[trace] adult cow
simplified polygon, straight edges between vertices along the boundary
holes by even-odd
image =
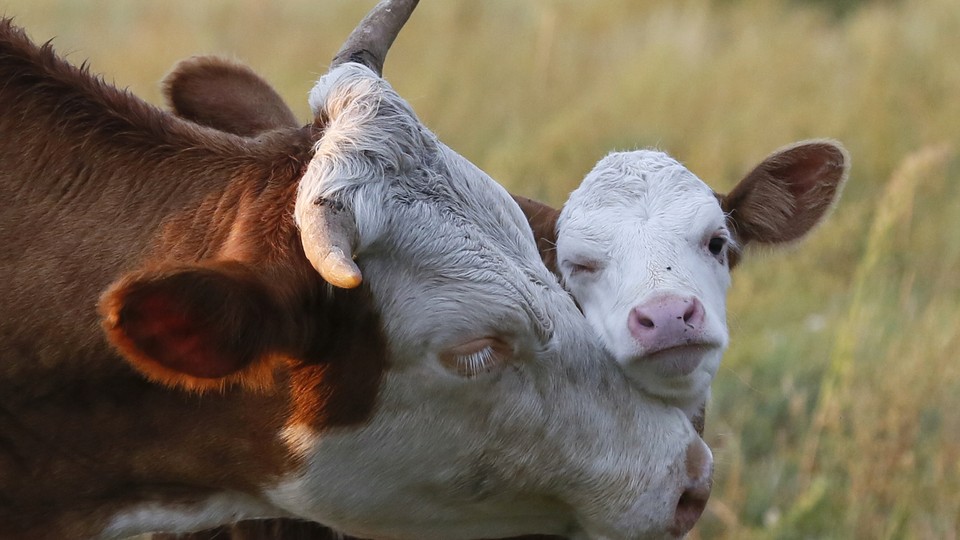
[[[711,456],[680,410],[658,404],[636,391],[594,338],[578,310],[540,261],[523,216],[494,181],[436,140],[378,74],[384,54],[416,2],[382,2],[355,32],[310,96],[316,118],[310,126],[249,139],[197,126],[156,109],[57,58],[50,46],[37,47],[7,19],[0,22],[0,269],[2,279],[0,338],[0,538],[119,537],[154,530],[188,531],[246,518],[299,517],[319,521],[358,536],[476,538],[540,532],[610,538],[634,538],[684,534],[701,514],[709,489]]]

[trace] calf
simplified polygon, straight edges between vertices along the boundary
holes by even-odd
[[[416,2],[383,2],[357,30],[310,96],[315,119],[304,128],[276,130],[251,139],[202,127],[164,113],[57,58],[50,46],[37,47],[7,19],[0,21],[0,230],[0,434],[0,538],[122,537],[154,530],[189,531],[246,518],[296,517],[318,521],[357,536],[400,538],[473,538],[544,532],[616,539],[682,535],[696,522],[709,492],[711,456],[682,413],[636,392],[540,260],[523,216],[491,179],[437,140],[374,69]]]
[[[731,271],[747,244],[776,245],[800,240],[823,219],[838,197],[848,174],[849,160],[843,147],[832,141],[819,140],[794,144],[773,153],[746,175],[728,195],[719,195],[677,161],[662,152],[650,150],[612,153],[600,161],[568,199],[555,224],[557,265],[566,286],[605,346],[624,367],[636,387],[686,411],[702,433],[704,408],[728,338],[725,302]],[[554,223],[548,219],[547,230],[539,236],[550,235]]]

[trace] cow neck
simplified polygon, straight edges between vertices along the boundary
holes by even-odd
[[[60,390],[37,401],[21,391],[13,404],[5,397],[0,416],[0,427],[4,435],[0,457],[0,537],[36,537],[41,530],[60,538],[87,537],[114,511],[138,502],[190,503],[219,492],[255,493],[263,486],[296,466],[278,437],[290,404],[284,391],[256,393],[229,389],[222,394],[194,395],[159,387],[131,373],[130,376],[60,381]],[[51,521],[63,521],[52,528]]]
[[[309,126],[302,129],[286,129],[262,135],[257,139],[246,141],[238,157],[209,155],[200,159],[197,168],[218,174],[196,177],[180,176],[179,195],[163,202],[171,206],[164,210],[154,251],[150,256],[157,261],[166,260],[188,262],[214,258],[224,258],[257,264],[269,262],[306,268],[307,263],[300,246],[299,232],[292,216],[299,182],[312,155],[312,143],[319,135]]]

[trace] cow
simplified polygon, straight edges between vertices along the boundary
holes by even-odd
[[[180,120],[60,59],[49,44],[37,46],[7,18],[0,21],[0,284],[0,423],[0,536],[15,538],[117,538],[157,530],[187,532],[248,518],[299,518],[321,522],[355,536],[386,538],[478,538],[540,533],[590,538],[655,538],[681,536],[694,525],[709,497],[713,457],[684,414],[637,391],[597,340],[578,308],[541,262],[526,220],[501,186],[437,139],[380,75],[385,52],[417,2],[384,0],[361,22],[310,94],[314,120],[308,126],[243,137]]]

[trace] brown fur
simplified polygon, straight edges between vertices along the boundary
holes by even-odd
[[[245,65],[222,58],[199,56],[181,62],[163,81],[164,95],[181,117],[227,132],[245,136],[250,136],[281,127],[297,126],[296,117],[270,85]],[[257,110],[257,115],[253,117],[244,113],[250,110]],[[190,95],[190,100],[180,100],[180,96]],[[243,84],[235,84],[237,78],[243,78]],[[173,88],[181,89],[176,93]]]
[[[792,145],[775,152],[742,179],[730,193],[720,197],[721,207],[727,214],[729,223],[740,245],[753,242],[772,244],[791,242],[803,237],[823,219],[839,196],[849,170],[849,158],[840,146],[828,141]]]
[[[560,274],[556,258],[557,222],[561,211],[539,201],[518,195],[513,195],[514,199],[520,207],[527,219],[533,233],[539,253],[546,267],[558,277]]]
[[[297,464],[276,434],[289,422],[307,422],[318,428],[361,422],[373,410],[387,355],[380,324],[366,290],[331,291],[304,259],[292,219],[293,193],[318,133],[311,128],[282,130],[253,141],[176,119],[60,60],[49,46],[37,47],[8,20],[0,20],[0,263],[0,355],[0,538],[82,538],[95,535],[113,512],[140,502],[191,503],[223,490],[251,493]],[[211,390],[200,395],[147,382],[132,366],[169,385]],[[225,318],[204,301],[244,307],[236,319]],[[178,365],[170,348],[188,352],[196,364]],[[341,336],[363,336],[362,347],[334,347],[333,343],[358,342]],[[223,347],[205,348],[194,340],[214,336]],[[315,394],[293,398],[294,391],[310,388]],[[150,311],[164,315],[151,323]]]

